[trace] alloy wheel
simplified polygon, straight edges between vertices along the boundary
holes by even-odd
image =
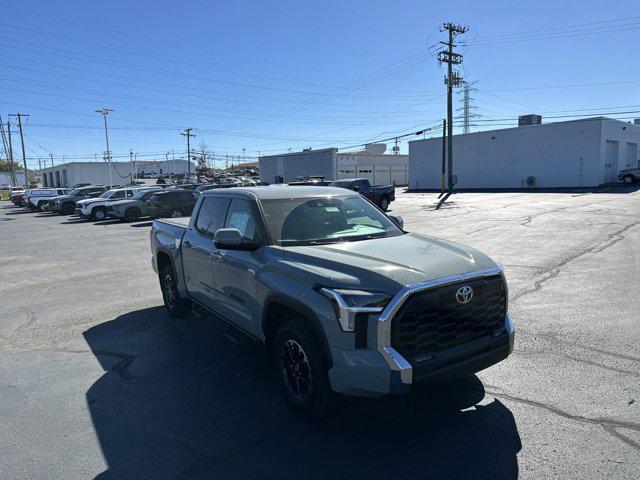
[[[289,338],[284,344],[282,348],[282,373],[285,384],[290,393],[296,401],[302,403],[306,402],[311,393],[312,381],[311,370],[308,359],[303,349],[299,343]]]

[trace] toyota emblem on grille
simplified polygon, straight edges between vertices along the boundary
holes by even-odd
[[[473,289],[469,286],[463,286],[458,289],[456,293],[456,298],[459,304],[465,304],[469,302],[473,297]]]

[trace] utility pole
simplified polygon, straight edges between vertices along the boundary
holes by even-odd
[[[107,115],[114,110],[105,108],[94,111],[97,113],[100,113],[104,119],[105,135],[106,147],[106,151],[104,159],[109,162],[110,187],[111,189],[113,185],[112,169],[111,162],[111,155],[109,147],[108,134],[107,119]]]
[[[50,154],[51,166],[53,169],[54,163],[53,155],[51,152]]]
[[[133,185],[134,175],[134,166],[133,155],[133,151],[131,148],[129,153],[130,159],[130,163],[131,177],[131,181]]]
[[[468,29],[468,27],[448,22],[443,24],[441,31],[448,31],[448,41],[440,43],[445,45],[447,48],[438,52],[438,61],[441,63],[447,63],[447,75],[444,82],[447,86],[447,129],[448,150],[447,154],[448,166],[448,181],[449,195],[453,193],[453,129],[453,87],[461,84],[461,78],[458,72],[453,70],[453,66],[462,63],[462,55],[453,51],[454,46],[454,38],[458,35],[465,33]],[[440,204],[447,199],[444,197]]]
[[[443,119],[443,125],[442,146],[442,150],[441,173],[441,194],[440,196],[444,195],[445,191],[446,163],[446,150],[447,128],[447,123],[446,119]]]
[[[243,163],[246,163],[246,161],[245,148],[242,149],[243,155]]]
[[[11,135],[11,126],[10,121],[7,122],[8,132],[8,139],[9,155],[9,159],[11,166],[12,178],[14,186],[18,184],[15,178],[13,153]]]
[[[395,140],[395,144],[392,150],[395,155],[397,155],[399,154],[398,137],[396,137]]]
[[[194,137],[197,136],[191,133],[192,129],[193,128],[187,128],[186,127],[185,132],[181,133],[181,135],[186,136],[187,142],[187,154],[188,166],[187,164],[188,172],[188,176],[190,179],[190,160],[191,156],[190,143],[190,137]]]
[[[21,121],[22,117],[27,117],[30,115],[18,113],[14,115],[10,114],[9,113],[9,117],[13,116],[17,116],[18,120],[18,125],[20,134],[21,142],[21,146],[23,159],[23,163],[25,183],[25,188],[29,188],[29,178],[27,166],[26,153],[24,141],[23,130]]]

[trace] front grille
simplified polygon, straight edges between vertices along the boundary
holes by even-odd
[[[410,361],[414,359],[491,335],[504,328],[506,297],[504,285],[501,276],[497,275],[442,286],[415,293],[407,299],[392,321],[391,336],[391,345]],[[456,292],[463,286],[470,286],[473,290],[473,297],[467,304],[460,304],[456,298]]]

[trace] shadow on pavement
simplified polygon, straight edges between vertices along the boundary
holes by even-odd
[[[151,221],[143,221],[145,222],[135,223],[131,224],[131,227],[137,227],[135,228],[142,227],[148,227],[152,226],[153,222]]]
[[[85,393],[95,428],[108,468],[98,478],[138,479],[145,478],[317,478],[322,479],[347,478],[518,478],[517,455],[522,445],[511,411],[496,399],[479,404],[484,398],[483,386],[476,376],[412,396],[392,399],[355,401],[345,405],[321,424],[309,424],[295,416],[281,398],[274,372],[266,362],[263,347],[249,341],[235,344],[225,337],[222,325],[216,320],[194,318],[177,322],[167,316],[163,308],[155,307],[130,313],[91,328],[83,335],[106,373]]]

